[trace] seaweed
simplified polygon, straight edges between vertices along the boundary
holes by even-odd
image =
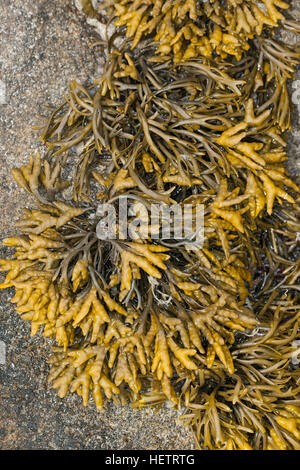
[[[43,156],[38,153],[31,156],[28,163],[11,171],[16,182],[35,199],[36,209],[26,209],[16,226],[20,233],[1,241],[6,246],[15,247],[13,258],[0,260],[0,270],[8,272],[0,288],[14,287],[15,295],[11,300],[21,318],[31,322],[31,335],[40,333],[56,342],[51,359],[49,380],[62,399],[69,391],[78,393],[86,407],[91,393],[97,409],[101,410],[106,399],[137,408],[146,406],[159,407],[167,401],[182,412],[181,420],[192,428],[198,447],[212,449],[299,449],[299,369],[295,360],[299,335],[299,287],[297,283],[300,272],[298,251],[300,219],[299,189],[289,176],[285,164],[288,132],[291,128],[291,106],[287,87],[300,57],[299,47],[291,48],[273,37],[272,31],[278,23],[295,32],[299,26],[280,12],[289,6],[282,1],[264,1],[262,6],[249,1],[205,2],[125,1],[105,3],[109,13],[119,17],[118,26],[127,25],[126,38],[123,29],[96,45],[107,55],[103,73],[94,83],[86,86],[72,81],[61,105],[40,122],[39,131],[47,150]],[[176,204],[182,209],[188,208],[194,221],[198,206],[203,206],[204,239],[202,244],[195,243],[195,232],[182,238],[172,225],[169,237],[163,237],[164,219],[151,220],[147,211],[152,204],[167,205]],[[120,205],[125,199],[129,206],[129,222],[139,213],[139,230],[124,235]],[[108,203],[115,208],[115,218],[108,228],[103,222],[102,210]],[[85,14],[97,15],[90,2],[84,2]]]

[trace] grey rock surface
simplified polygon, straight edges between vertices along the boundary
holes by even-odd
[[[109,403],[102,413],[98,413],[92,403],[84,409],[78,396],[69,394],[64,400],[60,399],[47,383],[48,369],[47,361],[50,351],[50,342],[38,335],[31,339],[29,325],[22,321],[9,302],[13,291],[0,291],[0,449],[192,449],[194,445],[191,432],[179,423],[178,415],[174,410],[164,407],[157,413],[150,408],[137,411]],[[13,224],[20,215],[22,207],[31,205],[32,201],[24,192],[19,189],[10,176],[11,169],[25,162],[32,151],[41,146],[36,141],[37,134],[32,128],[37,122],[37,115],[48,112],[41,106],[48,103],[58,105],[69,81],[75,78],[82,83],[90,82],[100,73],[102,61],[98,54],[90,46],[94,31],[92,27],[87,26],[84,18],[76,14],[73,2],[66,0],[0,0],[0,160],[0,238],[13,233]],[[300,180],[300,144],[299,107],[295,106],[293,115],[294,129],[289,141],[289,169],[296,179]],[[300,0],[292,1],[295,17],[300,18]],[[284,39],[288,42],[296,40],[287,34]],[[8,253],[1,247],[1,259]],[[4,345],[6,349],[5,365],[3,358]]]
[[[48,103],[57,107],[71,79],[76,79],[83,84],[92,82],[101,72],[102,59],[90,46],[94,37],[94,28],[87,26],[84,16],[78,16],[73,3],[68,0],[0,0],[0,104],[0,119],[0,238],[13,234],[13,225],[20,215],[24,206],[30,207],[32,201],[12,180],[11,169],[25,162],[34,149],[42,147],[37,142],[37,133],[32,129],[38,122],[37,115],[49,113],[43,106]],[[0,361],[0,449],[190,449],[193,445],[193,439],[188,429],[178,423],[178,415],[174,410],[164,408],[157,413],[150,409],[139,411],[109,403],[102,413],[97,412],[93,404],[84,409],[79,396],[70,394],[62,401],[47,383],[50,342],[40,336],[31,339],[29,325],[22,321],[9,302],[13,292],[0,290]],[[6,363],[1,365],[1,354],[5,344],[6,350]],[[1,248],[0,257],[4,257],[7,251]]]

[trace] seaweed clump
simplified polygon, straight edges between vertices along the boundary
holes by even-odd
[[[121,32],[99,45],[106,47],[107,59],[102,75],[90,87],[72,82],[62,104],[40,125],[41,139],[48,149],[43,157],[38,153],[30,158],[27,164],[13,170],[13,176],[19,185],[36,199],[36,209],[26,209],[17,225],[20,233],[3,240],[4,246],[15,247],[14,258],[0,260],[1,271],[9,271],[0,287],[16,289],[12,301],[22,319],[30,321],[32,336],[39,332],[56,341],[52,357],[49,380],[62,399],[69,391],[78,393],[86,406],[91,394],[99,411],[106,399],[138,408],[149,405],[156,407],[167,401],[183,411],[181,419],[192,428],[199,447],[213,449],[299,449],[300,420],[299,393],[299,370],[296,362],[299,333],[299,304],[297,279],[300,273],[297,251],[300,222],[299,190],[285,169],[287,132],[291,127],[287,80],[292,77],[300,52],[266,36],[256,37],[244,57],[235,54],[235,62],[230,64],[222,54],[186,58],[182,63],[170,57],[158,61],[152,37],[142,41],[143,29],[138,22],[140,47],[134,50],[128,38],[116,50],[114,42]],[[150,220],[147,211],[152,204],[187,206],[194,219],[198,205],[203,206],[204,242],[198,246],[193,232],[183,238],[172,225],[169,237],[162,237],[165,219]],[[228,29],[237,7],[248,11],[251,2],[227,2],[225,7],[207,1],[195,20],[205,14],[217,27]],[[128,221],[139,215],[139,226],[127,234],[123,233],[120,208],[123,200],[129,202]],[[285,8],[285,2],[264,2],[269,12],[268,26],[274,27],[280,18],[277,7]],[[116,217],[109,227],[102,225],[102,210],[107,204],[114,205]],[[262,34],[254,25],[250,31],[240,28],[238,37]],[[185,2],[186,8],[180,10],[184,22],[196,2]],[[134,2],[114,2],[122,7],[120,18]],[[153,3],[149,1],[141,8],[149,14]],[[218,24],[213,14],[221,11],[223,20]],[[174,2],[175,20],[182,2]],[[156,26],[165,25],[161,15]]]
[[[204,1],[192,0],[122,0],[118,1],[101,0],[95,9],[92,3],[84,0],[82,3],[88,15],[95,16],[105,13],[113,20],[116,27],[126,28],[126,37],[132,41],[132,50],[136,47],[143,38],[151,38],[157,45],[156,54],[162,57],[171,55],[176,63],[200,57],[209,58],[216,56],[223,58],[234,58],[238,60],[247,55],[253,41],[263,37],[267,30],[272,34],[273,29],[280,24],[293,31],[298,30],[298,24],[290,18],[287,11],[290,5],[286,2],[279,0],[264,0],[260,2],[245,0],[227,0],[223,1],[215,0]],[[87,2],[90,6],[87,11]]]

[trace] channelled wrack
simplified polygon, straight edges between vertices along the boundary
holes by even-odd
[[[102,75],[88,87],[72,81],[62,104],[40,124],[41,139],[47,147],[44,157],[37,153],[25,164],[12,172],[17,183],[35,198],[37,208],[25,210],[17,225],[19,233],[2,241],[6,247],[15,247],[13,258],[0,260],[1,271],[7,271],[0,288],[15,288],[12,300],[22,319],[31,321],[31,333],[55,339],[49,380],[62,399],[69,391],[78,393],[86,406],[91,395],[100,411],[105,399],[139,408],[149,405],[159,407],[167,401],[183,412],[181,420],[191,427],[199,448],[220,449],[299,449],[300,428],[298,347],[300,313],[297,282],[300,272],[298,249],[300,221],[299,190],[286,171],[286,131],[291,129],[287,80],[292,77],[300,52],[264,35],[250,44],[246,56],[229,63],[223,52],[215,56],[204,54],[199,43],[196,61],[189,56],[181,63],[171,57],[157,61],[157,49],[152,40],[141,40],[153,15],[157,35],[167,26],[195,24],[204,20],[206,35],[234,29],[240,41],[260,36],[263,25],[275,26],[286,4],[282,2],[264,2],[268,15],[252,2],[137,2],[115,2],[120,24],[127,23],[127,33],[140,47],[132,52],[132,44],[126,40],[115,50],[113,37],[106,44],[107,59]],[[162,237],[163,220],[154,226],[144,209],[159,203],[189,206],[193,217],[199,204],[204,206],[204,242],[198,247],[193,237],[176,239],[174,226],[168,239]],[[117,236],[99,236],[100,217],[96,208],[108,203],[113,205],[117,215],[114,228]],[[118,204],[126,198],[129,203],[128,218],[140,214],[140,228],[130,237],[123,237]],[[173,47],[182,40],[178,29]],[[162,35],[156,39],[163,46]]]
[[[264,35],[266,31],[271,31],[279,24],[283,24],[287,29],[298,30],[298,24],[290,18],[288,13],[289,3],[279,0],[263,0],[259,2],[250,0],[209,0],[205,1],[197,0],[102,0],[95,5],[91,0],[79,0],[87,16],[97,17],[106,13],[110,18],[114,18],[115,27],[126,28],[126,37],[132,41],[132,49],[136,47],[142,39],[149,38],[156,43],[156,54],[161,57],[171,55],[176,62],[184,61],[194,58],[211,58],[215,56],[240,59],[245,56],[250,49],[252,40],[257,39]]]

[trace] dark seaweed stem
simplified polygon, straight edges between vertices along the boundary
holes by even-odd
[[[148,57],[143,59],[140,70],[140,60],[129,59],[129,53],[125,52],[123,56],[113,56],[99,82],[99,87],[93,90],[93,99],[88,91],[73,83],[70,88],[70,96],[63,107],[59,108],[43,132],[43,139],[52,151],[52,158],[63,153],[68,155],[70,149],[83,143],[83,150],[75,167],[74,186],[74,199],[88,201],[90,197],[90,185],[92,169],[102,163],[102,151],[111,152],[116,168],[121,165],[127,168],[130,163],[139,162],[145,153],[149,153],[163,172],[174,166],[182,180],[191,181],[190,175],[196,175],[208,170],[202,166],[210,164],[201,156],[207,154],[213,164],[220,160],[222,169],[228,177],[230,169],[222,146],[216,145],[221,133],[232,126],[233,115],[240,122],[242,115],[240,106],[251,94],[255,89],[256,85],[253,73],[250,80],[235,80],[228,75],[230,68],[227,64],[227,71],[218,72],[211,70],[209,66],[198,63],[186,63],[179,66],[180,78],[175,77],[171,85],[166,73],[167,66],[151,64],[149,55],[146,75],[143,70]],[[264,107],[260,106],[257,110],[262,113],[273,107],[273,114],[260,123],[260,128],[265,130],[269,139],[273,119],[278,117],[281,128],[288,128],[289,118],[288,109],[277,91],[268,101]],[[251,138],[259,129],[256,125],[255,130],[250,127],[246,132]],[[226,88],[233,87],[234,93],[230,94]],[[145,187],[139,178],[140,189]],[[133,61],[131,65],[125,65],[128,60]],[[202,83],[198,90],[194,84]],[[181,80],[184,75],[189,77],[185,80]],[[69,158],[75,159],[73,153]],[[214,92],[218,87],[218,95]]]

